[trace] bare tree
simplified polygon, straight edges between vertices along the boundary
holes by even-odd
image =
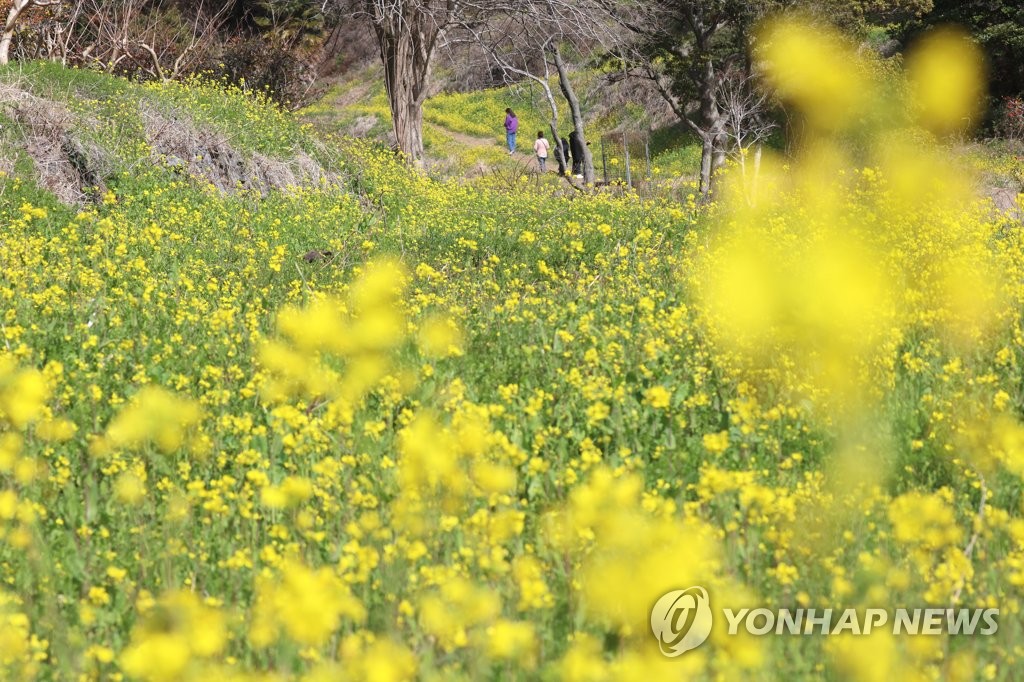
[[[191,71],[210,53],[220,49],[221,34],[230,14],[231,4],[226,2],[219,4],[215,2],[208,3],[204,0],[200,0],[192,20],[183,24],[172,38],[173,51],[166,60],[170,63],[169,69],[160,69],[159,77],[167,79],[176,79]],[[161,59],[157,58],[158,66]]]
[[[0,35],[0,64],[7,64],[9,60],[9,55],[11,43],[20,22],[29,10],[36,8],[51,7],[59,4],[61,0],[13,0],[7,15],[2,35]]]
[[[430,70],[433,57],[441,44],[456,45],[467,34],[484,46],[486,54],[507,73],[514,73],[542,85],[550,105],[555,103],[549,84],[548,66],[558,74],[560,88],[567,102],[577,131],[583,137],[582,112],[560,50],[568,35],[578,32],[581,37],[595,34],[576,30],[588,25],[580,5],[572,0],[529,0],[516,4],[506,0],[360,0],[375,32],[384,70],[384,79],[398,148],[415,164],[423,158],[422,110],[429,91]],[[593,165],[588,152],[585,167],[588,181],[593,182]],[[542,68],[531,70],[521,57],[530,54],[534,64],[542,62]],[[465,35],[461,38],[448,36],[456,29]],[[553,119],[557,129],[557,109],[553,108]],[[513,45],[513,37],[524,42]]]
[[[217,48],[220,39],[219,32],[226,22],[230,9],[229,3],[198,2],[189,21],[175,21],[171,29],[163,19],[171,3],[167,0],[154,3],[148,0],[76,0],[75,5],[82,8],[81,18],[75,25],[81,61],[109,71],[128,70],[161,80],[177,78],[188,72],[200,61]]]
[[[559,108],[551,86],[552,77],[557,75],[559,89],[566,102],[573,128],[579,137],[583,151],[582,161],[584,181],[589,184],[595,181],[593,162],[586,141],[581,103],[575,91],[567,64],[562,53],[563,46],[571,46],[581,53],[609,42],[604,34],[608,26],[597,21],[587,0],[525,0],[518,3],[492,1],[476,23],[461,17],[455,42],[466,38],[481,47],[507,80],[529,79],[542,89],[551,111],[549,126],[554,139],[554,153],[561,163],[565,162],[559,140]]]
[[[539,45],[533,45],[527,50],[522,49],[527,43],[527,36],[516,29],[523,29],[522,25],[514,26],[520,17],[507,17],[505,22],[492,24],[482,30],[470,25],[462,27],[476,43],[484,49],[491,61],[498,66],[507,83],[511,85],[515,80],[511,77],[527,78],[540,87],[548,104],[551,115],[549,123],[556,159],[564,166],[566,162],[560,142],[559,125],[559,108],[550,84],[549,62],[543,56],[550,47],[550,39],[541,40]],[[539,68],[530,64],[530,51],[535,51],[542,55]],[[500,39],[492,40],[488,35],[489,29],[496,28]],[[503,48],[505,42],[519,46],[517,50],[511,51]]]
[[[1,48],[6,58],[16,31],[19,39],[13,42],[18,56],[87,64],[110,71],[142,73],[156,79],[174,79],[188,73],[222,47],[221,32],[230,14],[232,4],[210,0],[196,0],[191,3],[187,16],[180,14],[176,0],[16,0],[8,16],[8,26],[14,26],[31,7],[49,7],[50,11],[28,31],[7,30]]]
[[[579,137],[580,147],[583,152],[583,166],[584,182],[592,185],[595,181],[595,174],[592,156],[585,136],[582,112],[579,100],[572,86],[567,69],[558,44],[555,44],[551,51],[558,74],[560,88],[568,104],[573,123],[573,127]]]
[[[736,0],[651,0],[643,2],[628,0],[598,0],[606,12],[628,31],[629,39],[619,46],[619,54],[624,64],[623,75],[650,80],[678,118],[701,139],[700,193],[705,197],[710,194],[714,172],[725,160],[726,120],[719,98],[724,76],[728,69],[746,61],[749,29],[761,16],[786,4],[787,0],[759,0],[755,2]]]
[[[734,66],[725,70],[720,79],[717,98],[724,123],[724,135],[727,141],[727,151],[732,155],[739,167],[742,179],[751,197],[755,196],[763,144],[778,126],[768,113],[772,103],[771,93],[748,65],[744,67]],[[752,163],[752,168],[748,169],[748,157]]]
[[[423,105],[427,97],[431,65],[440,38],[455,19],[459,4],[456,0],[364,0],[366,12],[375,31],[384,69],[384,79],[398,148],[414,163],[421,163],[423,158],[423,138],[422,131]]]
[[[52,6],[32,27],[31,32],[23,31],[19,33],[18,40],[12,42],[13,57],[21,60],[30,59],[46,59],[58,61],[66,65],[77,46],[76,39],[78,34],[76,30],[84,5],[80,2],[62,2]]]

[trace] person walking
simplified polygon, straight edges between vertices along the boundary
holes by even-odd
[[[512,108],[506,108],[506,113],[505,126],[507,143],[510,155],[514,153],[516,149],[516,139],[518,127],[518,119]]]
[[[569,136],[569,142],[572,159],[572,174],[578,178],[582,177],[584,160],[585,149],[578,131],[574,129]]]
[[[539,163],[539,168],[541,173],[546,172],[546,162],[549,150],[549,142],[544,138],[544,133],[542,130],[538,132],[537,138],[534,144],[534,150],[537,155]]]

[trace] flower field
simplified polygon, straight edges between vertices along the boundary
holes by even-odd
[[[142,85],[40,64],[0,75],[81,115],[82,132],[119,159],[103,193],[77,207],[62,204],[34,184],[30,158],[17,158],[0,191],[0,674],[6,680],[626,680],[1016,680],[1024,661],[1021,590],[1024,585],[1024,374],[1024,245],[1019,224],[976,199],[967,171],[956,166],[941,139],[972,106],[976,56],[941,34],[923,47],[897,83],[864,63],[837,38],[783,26],[775,29],[771,59],[780,94],[807,117],[807,142],[796,159],[766,159],[756,180],[733,168],[713,206],[606,193],[578,193],[524,178],[512,187],[426,178],[381,150],[320,136],[259,98],[205,83]],[[664,658],[650,630],[650,609],[663,593],[693,585],[706,587],[716,607],[999,608],[999,630],[992,635],[731,635],[717,618],[707,644],[678,658]],[[139,112],[142,103],[214,128],[246,152],[274,156],[302,149],[335,175],[285,191],[224,193],[150,157]],[[937,87],[935,73],[961,78],[954,89]],[[5,113],[5,146],[19,142]]]

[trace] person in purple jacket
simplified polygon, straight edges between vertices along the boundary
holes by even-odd
[[[514,153],[516,149],[516,138],[518,127],[518,119],[512,108],[506,108],[506,113],[505,126],[507,143],[510,155]]]

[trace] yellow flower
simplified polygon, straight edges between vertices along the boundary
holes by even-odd
[[[77,431],[77,426],[71,421],[66,419],[50,418],[42,421],[36,425],[36,433],[39,437],[52,442],[65,442],[71,439]]]
[[[893,500],[889,506],[888,516],[893,526],[894,537],[901,543],[931,549],[938,549],[961,542],[962,532],[956,521],[954,511],[947,502],[937,495],[918,492],[909,492]]]
[[[715,433],[704,434],[702,441],[704,448],[709,452],[716,455],[724,452],[728,447],[730,441],[728,431],[722,431]]]
[[[225,618],[217,609],[202,603],[196,595],[187,591],[171,591],[152,603],[139,597],[140,620],[132,632],[131,642],[120,655],[120,665],[128,675],[147,681],[160,682],[182,679],[186,669],[193,660],[212,657],[222,652],[227,642]]]
[[[107,441],[113,448],[137,448],[151,442],[165,453],[176,452],[184,443],[188,430],[198,424],[201,418],[200,407],[193,401],[179,397],[159,387],[147,386],[139,391],[128,404],[109,424],[106,434]]]
[[[577,636],[568,650],[558,664],[559,677],[566,682],[600,682],[611,679],[611,674],[605,664],[599,643],[591,635],[582,634]]]
[[[848,41],[835,31],[819,26],[811,26],[785,20],[778,20],[767,24],[756,42],[761,56],[766,62],[768,76],[782,99],[797,104],[814,126],[827,129],[842,128],[850,124],[865,111],[872,91],[863,74],[863,68],[853,48]]]
[[[123,580],[127,575],[127,571],[117,566],[112,565],[107,567],[106,573],[108,577],[112,579],[115,583]]]
[[[586,409],[586,413],[588,424],[595,425],[600,423],[607,419],[610,414],[610,408],[607,403],[599,401],[590,404]]]
[[[544,566],[537,558],[530,556],[520,556],[513,563],[513,574],[517,583],[520,597],[516,607],[520,611],[525,611],[553,606],[554,600],[544,578]]]
[[[312,482],[305,478],[296,476],[288,476],[278,486],[268,485],[261,490],[261,501],[265,506],[275,509],[291,508],[301,505],[313,496],[314,490]]]
[[[9,356],[0,356],[0,420],[6,419],[16,428],[21,429],[42,416],[45,404],[50,395],[50,388],[43,373],[34,369],[15,369],[13,359]]]
[[[944,134],[973,127],[978,124],[984,93],[983,54],[972,37],[959,30],[944,28],[929,33],[913,48],[907,60],[907,67],[921,123],[936,134]]]
[[[375,682],[402,682],[415,679],[417,670],[417,659],[410,650],[403,645],[388,639],[382,639],[373,642],[362,651],[350,652],[343,656],[344,665],[340,672],[343,680]]]
[[[129,646],[121,655],[120,662],[122,669],[129,675],[150,682],[169,682],[181,679],[183,673],[190,660],[191,654],[187,636],[181,633],[169,634],[154,633]]]
[[[669,407],[672,394],[668,389],[663,386],[659,385],[647,389],[645,396],[645,402],[652,407],[659,409],[665,409]]]
[[[537,644],[535,630],[532,624],[524,622],[516,622],[500,619],[486,629],[487,643],[487,652],[490,657],[500,660],[514,660],[525,669],[530,670],[535,666],[536,650]]]
[[[89,589],[88,594],[88,599],[93,605],[98,606],[108,605],[111,601],[109,593],[102,587],[94,586]]]
[[[424,321],[420,327],[418,338],[419,346],[427,356],[436,358],[462,355],[462,334],[453,320],[447,317],[433,316]]]
[[[466,579],[455,577],[443,583],[438,590],[423,597],[419,606],[419,621],[425,630],[435,636],[446,650],[452,650],[466,646],[469,642],[467,630],[496,619],[501,607],[499,598],[493,591],[475,585]]]
[[[114,659],[115,655],[113,650],[108,647],[99,645],[91,645],[85,652],[86,657],[98,661],[99,663],[106,664],[111,663]]]
[[[250,632],[250,640],[257,646],[269,646],[282,633],[301,645],[315,647],[324,644],[339,626],[343,617],[361,623],[366,617],[365,608],[352,594],[347,585],[329,568],[312,569],[292,560],[284,560],[275,577],[260,577],[256,586],[256,602]]]
[[[146,492],[145,482],[132,472],[125,472],[116,479],[114,486],[114,492],[115,498],[119,501],[132,506],[138,505],[144,499]]]

